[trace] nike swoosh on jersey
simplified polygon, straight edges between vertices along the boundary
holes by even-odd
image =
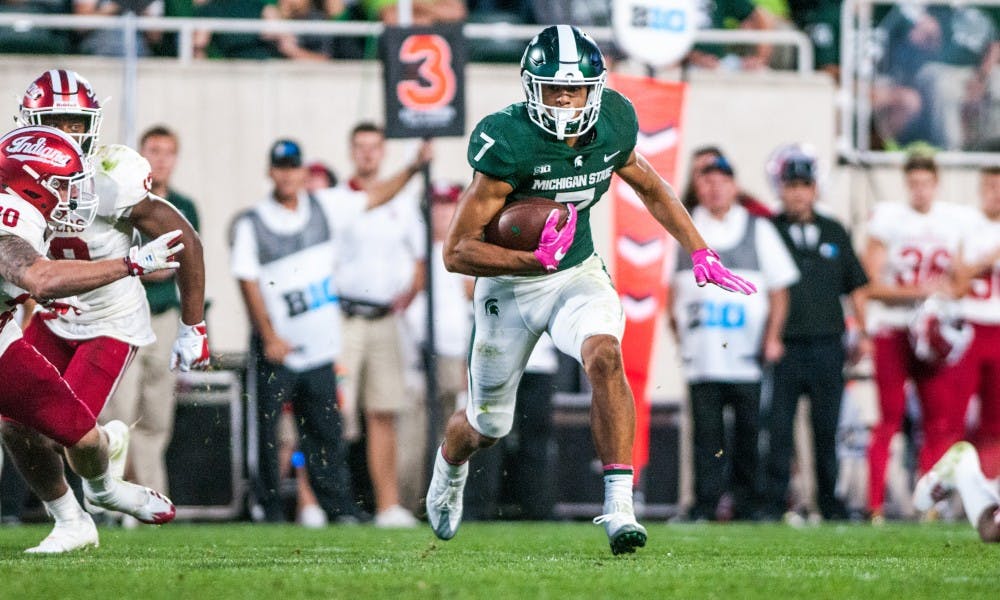
[[[565,250],[561,249],[558,249],[554,254],[554,258],[556,261],[560,261],[564,258],[566,254]]]
[[[605,154],[603,157],[603,161],[606,162],[610,161],[612,159],[620,153],[621,152],[620,150],[610,154],[611,155]]]

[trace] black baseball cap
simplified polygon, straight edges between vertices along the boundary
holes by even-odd
[[[721,155],[717,155],[712,161],[701,169],[700,173],[705,174],[714,171],[722,172],[725,175],[732,177],[734,176],[734,169],[727,159]]]
[[[301,148],[297,142],[287,139],[282,139],[275,142],[272,146],[270,152],[270,163],[272,167],[301,167],[303,163]]]
[[[779,177],[782,182],[790,182],[799,181],[811,184],[816,181],[815,167],[815,163],[811,158],[803,156],[794,156],[788,158],[783,162],[779,173]]]

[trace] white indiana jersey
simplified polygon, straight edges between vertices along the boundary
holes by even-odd
[[[99,147],[93,158],[95,169],[95,186],[99,199],[98,215],[92,224],[82,232],[56,231],[49,245],[49,256],[54,259],[99,260],[126,257],[132,244],[134,228],[129,218],[132,207],[147,197],[151,182],[150,163],[135,151],[123,145],[114,144]],[[55,334],[65,339],[89,339],[101,336],[107,336],[135,346],[143,346],[155,341],[148,304],[142,282],[137,277],[127,277],[77,296],[87,307],[78,315],[72,311],[45,322]]]
[[[881,273],[875,275],[882,283],[900,286],[913,286],[928,283],[947,274],[959,250],[960,243],[977,221],[972,208],[936,200],[928,212],[920,213],[906,203],[886,202],[876,205],[868,225],[868,235],[882,242],[886,249],[886,260]],[[867,330],[873,333],[885,328],[897,329],[907,327],[915,314],[917,303],[888,305],[878,301],[871,301],[868,313]]]
[[[962,313],[967,320],[977,323],[993,325],[1000,325],[1000,260],[996,260],[991,267],[974,278],[969,293],[961,299]],[[969,264],[981,261],[1000,249],[1000,221],[989,221],[985,220],[963,242],[963,262]]]
[[[18,197],[10,194],[0,194],[0,236],[13,235],[26,241],[40,254],[45,254],[45,234],[47,225],[43,216],[34,206]],[[18,304],[27,299],[28,295],[24,290],[0,278],[0,356],[10,344],[21,337],[20,327],[13,317]]]

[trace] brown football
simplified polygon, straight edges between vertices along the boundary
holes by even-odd
[[[564,225],[568,216],[568,210],[564,204],[546,198],[536,197],[529,197],[507,203],[493,218],[487,225],[484,231],[484,241],[513,250],[534,251],[538,246],[538,241],[546,220],[553,209],[560,210],[559,228]]]

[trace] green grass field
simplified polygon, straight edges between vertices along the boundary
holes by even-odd
[[[635,555],[612,557],[602,528],[585,523],[545,524],[510,523],[465,524],[457,537],[446,543],[436,540],[427,527],[405,531],[385,531],[359,526],[312,531],[290,526],[177,524],[137,530],[102,529],[101,549],[54,557],[26,556],[21,552],[47,534],[46,526],[0,528],[0,598],[99,598],[110,600],[129,598],[267,598],[278,600],[297,598],[476,598],[672,598],[769,599],[829,598],[833,599],[1000,598],[1000,545],[982,545],[968,524],[942,525],[891,524],[881,528],[855,525],[793,529],[784,525],[671,525],[649,521],[650,544]]]

